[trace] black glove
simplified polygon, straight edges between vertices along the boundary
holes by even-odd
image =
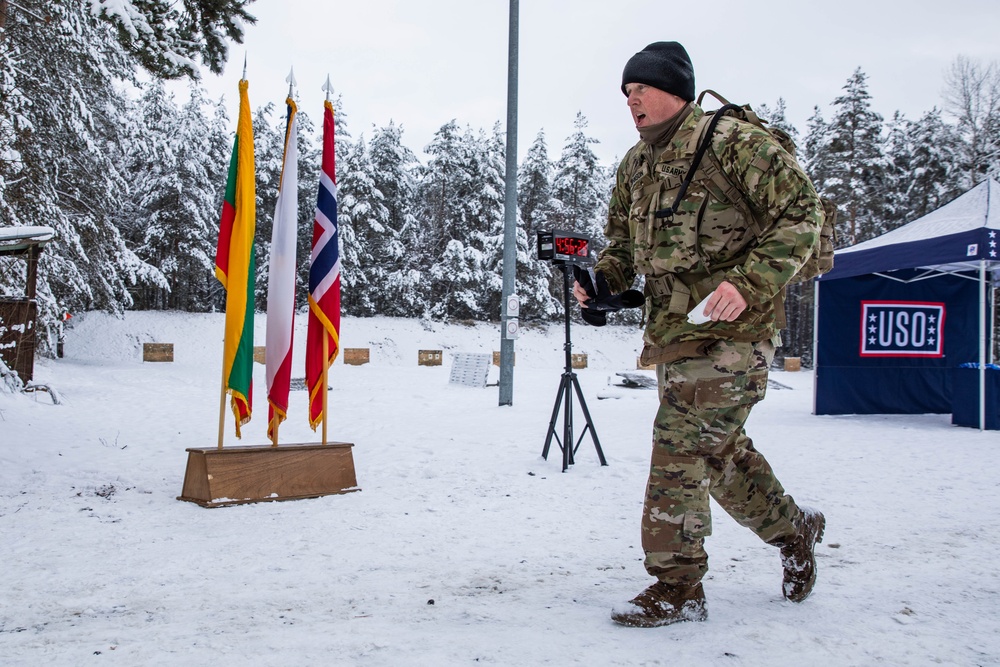
[[[572,267],[575,281],[584,289],[588,296],[592,299],[596,298],[597,294],[596,289],[591,278],[591,273],[589,270],[581,268],[580,266],[573,264]]]
[[[574,277],[590,298],[586,303],[586,308],[582,308],[582,312],[587,310],[598,311],[609,311],[614,312],[626,308],[638,307],[644,305],[644,295],[637,290],[631,289],[618,294],[612,294],[603,272],[585,269],[573,264]]]
[[[591,308],[581,307],[581,316],[585,323],[594,326],[604,326],[607,322],[607,311],[595,310]]]
[[[590,307],[597,297],[597,291],[591,278],[591,272],[573,264],[574,278],[586,292],[589,298],[587,302],[587,306],[581,305],[581,315],[584,322],[593,326],[602,326],[606,325],[607,320],[605,311]],[[603,284],[606,289],[607,284],[602,273],[598,273],[599,279]]]

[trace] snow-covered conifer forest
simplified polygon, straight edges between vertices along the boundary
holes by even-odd
[[[0,0],[0,226],[50,225],[58,235],[42,255],[39,277],[39,344],[42,352],[52,354],[63,314],[93,310],[117,313],[131,309],[220,310],[223,294],[212,273],[217,227],[235,124],[220,100],[207,99],[194,76],[200,66],[217,72],[224,61],[227,42],[240,39],[251,0],[183,0],[184,12],[134,0]],[[500,312],[505,153],[503,125],[479,129],[446,117],[428,146],[407,147],[403,117],[380,128],[351,114],[351,100],[336,95],[337,155],[345,314],[359,316],[384,315],[452,320],[496,320]],[[957,56],[944,95],[921,118],[883,117],[873,110],[865,73],[859,67],[829,100],[819,100],[806,129],[795,128],[786,121],[784,100],[756,105],[761,116],[792,134],[799,148],[799,158],[821,192],[839,203],[838,242],[841,247],[870,238],[933,210],[1000,169],[1000,68]],[[524,320],[558,318],[561,280],[534,257],[535,231],[558,226],[600,236],[615,166],[598,162],[584,111],[579,112],[570,137],[552,137],[538,129],[518,170],[517,284]],[[257,306],[264,307],[270,225],[281,167],[284,108],[267,103],[254,109],[257,193]],[[300,282],[305,283],[319,160],[317,119],[302,110],[299,142]],[[790,287],[785,352],[811,360],[812,285]],[[16,291],[24,280],[17,267],[0,267],[0,294]],[[180,100],[168,91],[164,79],[190,77],[190,97]]]

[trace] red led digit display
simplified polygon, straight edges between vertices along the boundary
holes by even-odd
[[[589,243],[587,239],[556,236],[554,239],[555,251],[558,255],[587,257],[588,253],[588,249]]]

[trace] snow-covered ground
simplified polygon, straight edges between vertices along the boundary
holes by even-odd
[[[998,548],[1000,537],[1000,433],[951,426],[949,415],[816,417],[811,414],[812,373],[773,373],[776,383],[750,419],[749,431],[795,499],[822,509],[828,518],[825,542],[818,549],[819,579],[814,595],[800,606],[781,599],[779,555],[718,510],[710,540],[709,621],[650,630],[617,627],[608,611],[650,583],[641,565],[639,523],[656,392],[616,387],[617,371],[634,370],[640,335],[636,329],[574,327],[574,352],[588,352],[590,366],[577,372],[609,465],[601,468],[589,436],[580,445],[576,465],[563,474],[556,445],[546,462],[540,456],[563,366],[563,328],[527,329],[515,345],[514,406],[499,407],[497,387],[471,388],[448,384],[452,353],[499,350],[497,327],[428,324],[384,318],[344,319],[343,346],[371,348],[371,364],[333,367],[330,439],[352,442],[360,493],[209,509],[179,500],[188,448],[216,445],[223,316],[130,312],[123,321],[95,313],[75,318],[61,361],[39,360],[35,380],[53,386],[63,400],[55,406],[46,394],[0,395],[0,664],[5,665],[687,665],[994,665],[1000,663]],[[281,442],[315,442],[305,418],[305,392],[297,391]],[[255,365],[256,412],[240,444],[265,443],[264,371]],[[174,342],[174,363],[142,363],[142,342]],[[444,349],[442,367],[417,366],[417,349]],[[297,369],[305,334],[296,332]],[[226,445],[236,444],[229,418]]]

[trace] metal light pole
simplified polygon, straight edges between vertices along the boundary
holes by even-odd
[[[503,259],[499,394],[499,405],[512,405],[513,395],[514,340],[519,332],[518,316],[519,306],[515,292],[516,262],[517,155],[517,92],[518,70],[518,0],[510,0],[508,67],[508,96],[507,113]]]

